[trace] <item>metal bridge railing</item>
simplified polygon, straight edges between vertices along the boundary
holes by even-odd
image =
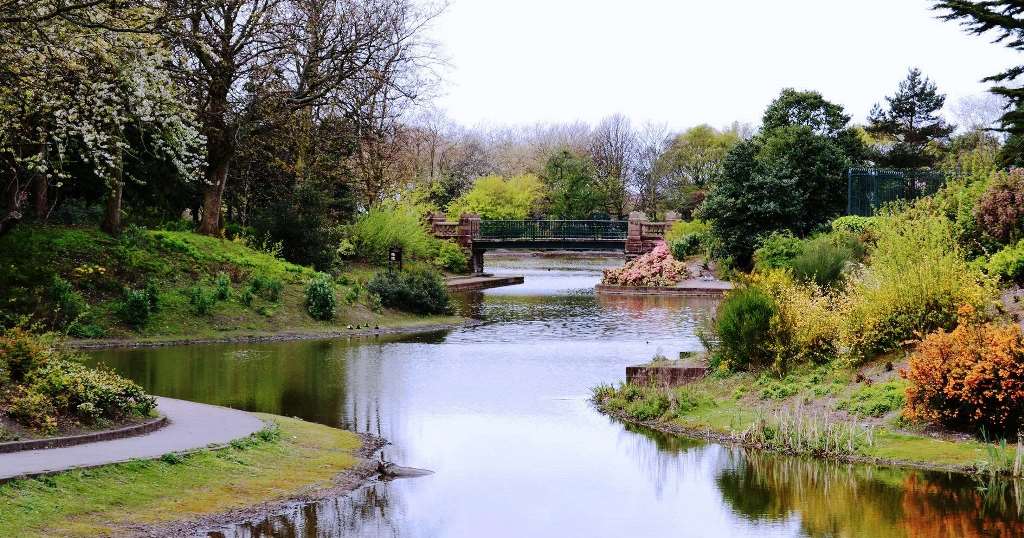
[[[581,220],[482,220],[480,224],[480,239],[523,239],[534,240],[557,239],[598,239],[623,240],[627,237],[628,221]]]

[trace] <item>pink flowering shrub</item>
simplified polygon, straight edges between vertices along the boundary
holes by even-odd
[[[665,287],[673,285],[689,276],[684,264],[674,259],[665,243],[661,241],[651,252],[637,258],[618,269],[605,269],[602,284],[626,286]]]

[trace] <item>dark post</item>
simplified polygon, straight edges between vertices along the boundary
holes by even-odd
[[[402,251],[401,247],[392,247],[389,249],[388,268],[389,272],[393,272],[395,267],[400,271],[402,270]]]

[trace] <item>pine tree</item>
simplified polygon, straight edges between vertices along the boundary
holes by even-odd
[[[981,35],[991,32],[996,37],[993,41],[1019,51],[1024,51],[1024,3],[1020,0],[988,0],[980,1],[958,0],[946,0],[933,3],[933,9],[942,13],[939,17],[948,21],[958,21],[970,34]],[[1024,74],[1024,65],[1017,65],[997,74],[985,78],[981,81],[997,83],[990,91],[1007,99],[1008,103],[1007,110],[1000,120],[1001,130],[1010,135],[1001,152],[1001,162],[1006,166],[1024,166],[1024,87],[1020,84],[1011,84]]]
[[[936,154],[927,152],[927,146],[933,142],[944,143],[956,127],[948,125],[939,113],[945,102],[945,95],[938,93],[937,86],[917,68],[911,68],[906,79],[900,82],[897,92],[892,97],[886,97],[887,108],[876,103],[868,117],[869,124],[865,130],[886,142],[875,161],[882,166],[898,168],[914,168],[932,166],[937,158]]]

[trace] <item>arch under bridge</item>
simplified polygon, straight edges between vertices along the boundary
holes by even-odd
[[[450,221],[441,213],[431,215],[429,219],[432,233],[436,237],[455,241],[470,253],[473,273],[482,273],[484,268],[484,253],[489,250],[504,249],[600,251],[622,252],[628,259],[651,251],[657,243],[664,239],[665,233],[678,216],[671,211],[664,222],[650,222],[641,212],[633,212],[627,220],[483,220],[475,214],[464,214],[456,221]]]

